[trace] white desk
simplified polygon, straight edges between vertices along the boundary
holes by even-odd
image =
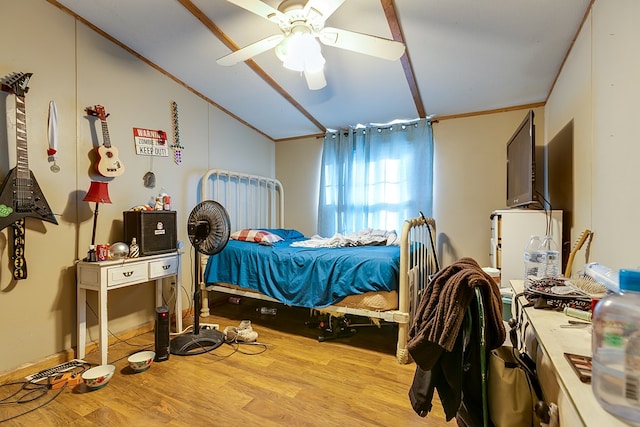
[[[175,289],[176,325],[177,331],[182,331],[181,300],[181,253],[176,252],[171,253],[119,260],[95,262],[81,261],[77,263],[77,322],[78,332],[77,357],[81,359],[85,357],[86,345],[86,291],[89,290],[98,292],[99,347],[101,356],[101,364],[107,364],[108,338],[108,323],[107,300],[108,291],[156,280],[156,306],[163,306],[162,293],[162,283],[164,278],[174,276],[176,280]]]
[[[553,402],[557,404],[560,412],[560,425],[570,427],[581,425],[603,427],[628,426],[624,422],[605,411],[596,400],[591,388],[591,384],[582,383],[565,357],[564,352],[582,355],[591,356],[591,327],[579,328],[561,328],[560,325],[567,325],[570,318],[561,312],[527,307],[524,312],[535,335],[538,346],[537,355],[533,355],[536,359],[538,375],[545,399],[548,403]],[[511,284],[515,295],[523,291],[523,280],[512,280]],[[522,296],[516,300],[515,296],[512,303],[512,312],[516,313],[516,303],[521,307],[528,301]]]

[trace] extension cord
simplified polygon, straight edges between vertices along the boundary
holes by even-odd
[[[205,323],[201,323],[200,326],[200,330],[219,330],[219,324],[213,324]]]
[[[81,375],[74,372],[65,372],[60,374],[59,374],[54,377],[50,380],[50,388],[53,390],[61,388],[65,386],[72,388],[74,387],[82,381]]]

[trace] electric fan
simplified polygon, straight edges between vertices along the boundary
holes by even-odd
[[[224,343],[225,336],[222,332],[212,329],[200,330],[199,320],[200,290],[198,285],[200,265],[200,254],[211,256],[220,252],[227,244],[230,234],[230,222],[228,213],[222,205],[215,201],[207,200],[195,206],[188,217],[187,230],[190,241],[195,250],[194,273],[194,319],[192,331],[173,338],[170,343],[170,353],[182,356],[200,354],[214,350]]]

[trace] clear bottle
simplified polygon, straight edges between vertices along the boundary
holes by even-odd
[[[524,265],[525,269],[524,274],[524,278],[525,288],[528,288],[530,284],[530,278],[536,278],[538,275],[539,265],[537,254],[541,241],[539,236],[532,235],[529,240],[525,247],[524,252]]]
[[[275,308],[263,306],[258,309],[255,310],[258,311],[259,311],[261,315],[276,315],[277,313],[277,309]]]
[[[546,278],[555,278],[560,277],[560,253],[557,245],[552,235],[546,235],[541,242],[538,251],[538,261],[540,264],[537,277],[541,279]]]
[[[619,270],[620,294],[612,294],[602,299],[595,308],[593,317],[592,350],[593,355],[592,366],[592,390],[597,400],[604,409],[616,416],[635,423],[640,423],[640,270]]]

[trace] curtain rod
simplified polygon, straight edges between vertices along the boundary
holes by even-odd
[[[427,125],[431,125],[434,121],[427,119],[419,119],[403,122],[397,122],[386,124],[379,124],[359,125],[355,127],[348,129],[329,131],[325,132],[325,136],[330,135],[330,134],[334,136],[341,133],[344,135],[348,134],[350,130],[357,131],[361,129],[364,133],[367,129],[376,128],[378,132],[385,130],[393,129],[394,126],[400,126],[404,130],[408,126],[412,126],[417,127],[422,120],[426,120]]]

